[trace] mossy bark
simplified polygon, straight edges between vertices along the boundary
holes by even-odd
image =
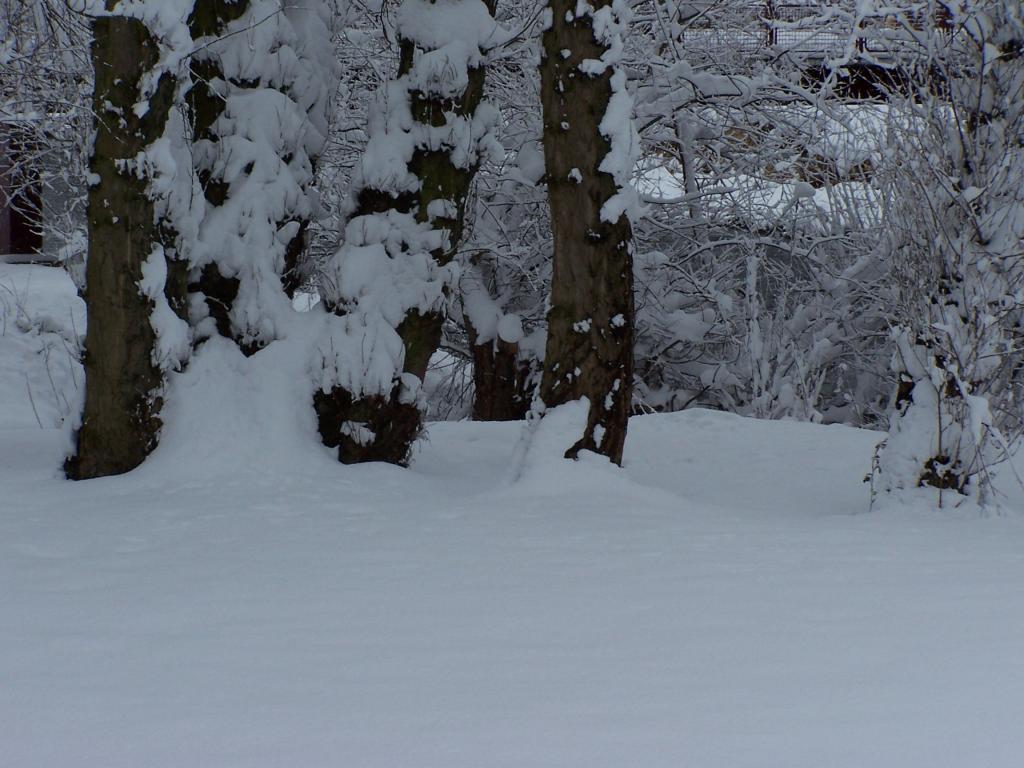
[[[89,168],[98,182],[90,187],[88,197],[88,250],[86,301],[88,316],[85,359],[85,400],[82,424],[77,435],[75,453],[64,466],[69,479],[82,479],[124,473],[138,466],[157,444],[164,377],[154,358],[156,335],[150,320],[154,302],[140,292],[143,264],[167,236],[156,221],[154,205],[147,194],[148,179],[132,171],[131,162],[164,131],[175,93],[174,78],[165,73],[148,99],[148,109],[139,117],[134,107],[141,99],[140,81],[158,62],[158,45],[141,21],[114,15],[96,19],[91,55],[95,74],[93,109],[96,116],[96,138]],[[168,263],[167,297],[172,307],[181,312],[184,304],[184,276],[179,262]]]
[[[582,448],[603,454],[621,464],[631,402],[634,306],[631,226],[625,214],[612,223],[601,220],[601,208],[618,190],[614,176],[599,169],[611,146],[599,128],[613,94],[610,67],[598,75],[585,74],[577,68],[586,59],[600,59],[607,49],[596,40],[590,14],[576,15],[576,0],[549,0],[553,23],[543,34],[543,59],[540,67],[544,150],[552,223],[554,260],[545,362],[540,395],[546,408],[587,397],[590,417],[584,433],[565,453],[572,459]],[[612,4],[607,0],[591,2],[596,10]]]

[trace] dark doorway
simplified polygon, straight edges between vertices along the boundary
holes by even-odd
[[[43,221],[42,180],[38,163],[39,152],[33,151],[35,144],[21,135],[21,131],[12,131],[5,137],[0,137],[0,252],[19,255],[32,255],[41,253],[43,246]]]
[[[41,252],[43,247],[42,218],[42,203],[39,183],[33,182],[22,187],[10,200],[10,252],[14,254],[36,254]]]

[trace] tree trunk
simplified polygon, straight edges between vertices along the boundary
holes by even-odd
[[[217,92],[217,86],[224,90],[225,76],[218,57],[208,46],[190,60],[193,83],[188,95],[194,140],[216,146],[221,140],[213,126],[224,113],[226,102],[225,94]],[[222,275],[214,261],[203,265],[190,280],[189,291],[201,294],[218,333],[227,338],[233,338],[229,311],[238,294],[239,279]],[[214,39],[223,34],[225,25],[247,13],[249,0],[196,0],[188,24],[193,40]],[[228,185],[213,172],[213,158],[196,159],[196,171],[207,204],[213,207],[223,206],[228,197]]]
[[[427,54],[437,54],[423,29],[403,28],[400,23],[400,58],[398,76],[388,87],[388,99],[406,98],[413,125],[409,131],[415,148],[405,168],[417,183],[404,186],[392,176],[362,179],[350,221],[396,222],[406,215],[427,228],[415,233],[405,224],[388,223],[390,234],[374,241],[389,248],[401,240],[399,250],[387,254],[396,269],[409,271],[410,282],[424,279],[416,266],[418,246],[413,242],[424,239],[423,232],[435,234],[440,245],[429,248],[431,278],[423,282],[427,293],[443,279],[440,269],[452,262],[463,234],[466,201],[478,164],[479,138],[470,130],[482,101],[486,71],[482,60],[448,64],[452,72],[466,66],[465,86],[456,92],[439,74],[416,70]],[[315,392],[314,403],[324,444],[339,447],[339,459],[345,463],[380,461],[406,465],[412,445],[422,428],[423,406],[409,382],[423,382],[432,354],[439,348],[445,316],[444,302],[435,300],[427,307],[407,305],[395,330],[400,338],[404,354],[387,391],[351,392],[341,385]],[[341,248],[327,282],[335,288],[325,296],[325,307],[339,316],[358,317],[362,310],[358,302],[342,298],[346,288],[341,269],[349,252]],[[461,0],[465,19],[479,13],[480,0]],[[423,17],[425,25],[449,23],[440,12],[435,20]],[[386,119],[380,133],[384,137],[397,126]],[[467,48],[479,47],[479,42],[467,39]],[[493,0],[483,4],[493,14]]]
[[[527,382],[530,366],[518,359],[519,345],[496,338],[477,344],[472,344],[473,360],[474,392],[472,418],[478,421],[500,421],[521,420],[526,417],[530,404]]]
[[[169,74],[162,75],[142,117],[136,113],[143,78],[158,62],[158,45],[141,20],[110,15],[95,20],[92,58],[95,74],[93,105],[98,127],[89,168],[97,182],[90,187],[88,198],[87,326],[85,364],[86,381],[83,420],[77,435],[77,449],[64,466],[69,479],[83,479],[127,472],[140,464],[157,444],[164,378],[156,356],[157,338],[151,322],[154,300],[142,292],[143,266],[149,258],[165,258],[157,251],[166,235],[158,225],[145,174],[133,172],[131,162],[162,134],[174,99],[175,83]],[[177,262],[169,262],[165,294],[173,309],[180,311],[184,302],[184,277]]]
[[[624,98],[625,81],[612,62],[600,68],[592,64],[612,55],[610,34],[596,30],[594,14],[625,12],[609,0],[593,2],[595,10],[578,15],[576,0],[549,0],[552,23],[543,36],[543,59],[541,65],[544,150],[554,243],[554,258],[548,330],[541,398],[546,409],[586,397],[590,407],[585,433],[565,453],[572,459],[583,449],[598,452],[621,464],[631,402],[633,366],[632,351],[634,313],[631,226],[627,216],[609,201],[625,191],[631,170],[628,161],[611,159],[614,143],[623,141],[623,124],[630,114],[612,114],[612,99]]]
[[[206,312],[219,334],[233,339],[244,353],[251,354],[277,338],[291,308],[290,299],[303,280],[299,270],[308,228],[317,208],[312,189],[316,161],[326,138],[326,107],[333,65],[327,8],[322,0],[282,5],[274,0],[197,0],[187,23],[197,51],[191,60],[193,86],[189,95],[194,131],[194,164],[207,206],[194,251],[191,290],[204,296]]]

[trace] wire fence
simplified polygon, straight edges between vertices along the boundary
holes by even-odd
[[[923,11],[903,12],[899,15],[858,18],[853,2],[821,3],[779,2],[773,1],[729,3],[727,20],[723,23],[721,0],[711,0],[680,6],[685,23],[685,38],[694,43],[708,42],[725,43],[735,50],[751,53],[759,51],[774,54],[793,54],[815,58],[833,57],[851,53],[871,53],[877,56],[899,47],[901,39],[932,24],[940,29],[949,25],[949,19],[941,15],[931,20]]]

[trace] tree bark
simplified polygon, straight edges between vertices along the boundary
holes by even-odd
[[[95,74],[93,101],[97,132],[89,170],[98,181],[89,188],[87,286],[85,294],[88,316],[85,358],[85,405],[75,453],[64,466],[69,479],[84,479],[127,472],[140,464],[157,444],[164,377],[154,357],[157,339],[150,319],[155,302],[141,292],[144,264],[167,237],[157,222],[145,175],[132,172],[131,162],[162,134],[174,99],[174,77],[162,75],[142,117],[134,111],[140,99],[142,78],[158,61],[158,45],[141,20],[108,15],[95,20],[92,58]],[[180,312],[184,304],[184,275],[179,262],[169,262],[166,295],[172,307]]]
[[[521,420],[525,418],[531,403],[527,382],[530,373],[528,364],[519,360],[519,345],[497,338],[480,343],[473,342],[471,334],[473,361],[474,393],[472,411],[472,419],[478,421],[500,421]]]
[[[552,22],[543,35],[543,59],[540,67],[544,150],[554,244],[554,258],[548,330],[541,398],[546,409],[585,397],[590,402],[586,431],[564,454],[572,459],[584,448],[604,455],[616,463],[621,463],[631,402],[633,366],[632,358],[634,313],[631,224],[624,213],[611,222],[602,219],[602,208],[620,189],[614,175],[601,167],[612,146],[601,125],[613,96],[613,65],[594,75],[580,69],[584,61],[600,60],[610,49],[596,37],[592,14],[577,15],[576,0],[549,0]],[[610,0],[596,0],[593,13],[612,5]]]
[[[422,406],[404,395],[401,383],[404,374],[423,381],[431,358],[440,345],[445,314],[442,309],[422,313],[412,308],[396,328],[404,347],[404,364],[389,393],[354,397],[342,387],[317,392],[314,397],[321,435],[326,445],[339,447],[339,459],[344,463],[381,461],[402,465],[407,464],[412,445],[423,428]],[[430,252],[437,266],[446,266],[454,258],[463,234],[466,202],[470,187],[478,166],[474,163],[459,165],[453,159],[450,146],[439,149],[418,146],[408,164],[408,169],[420,181],[418,191],[395,194],[392,190],[367,186],[359,191],[351,219],[391,211],[413,215],[418,222],[429,223],[433,229],[446,231],[445,245]],[[413,89],[408,93],[412,120],[420,126],[443,127],[452,117],[471,120],[483,99],[486,70],[482,64],[468,70],[467,84],[461,93],[449,97]],[[398,79],[410,74],[420,53],[413,41],[401,39]],[[440,216],[432,209],[431,202],[454,202],[454,210]],[[372,438],[354,437],[349,425],[365,426]],[[331,311],[344,315],[346,310],[328,299],[325,303]],[[487,0],[485,4],[493,15],[495,0]]]

